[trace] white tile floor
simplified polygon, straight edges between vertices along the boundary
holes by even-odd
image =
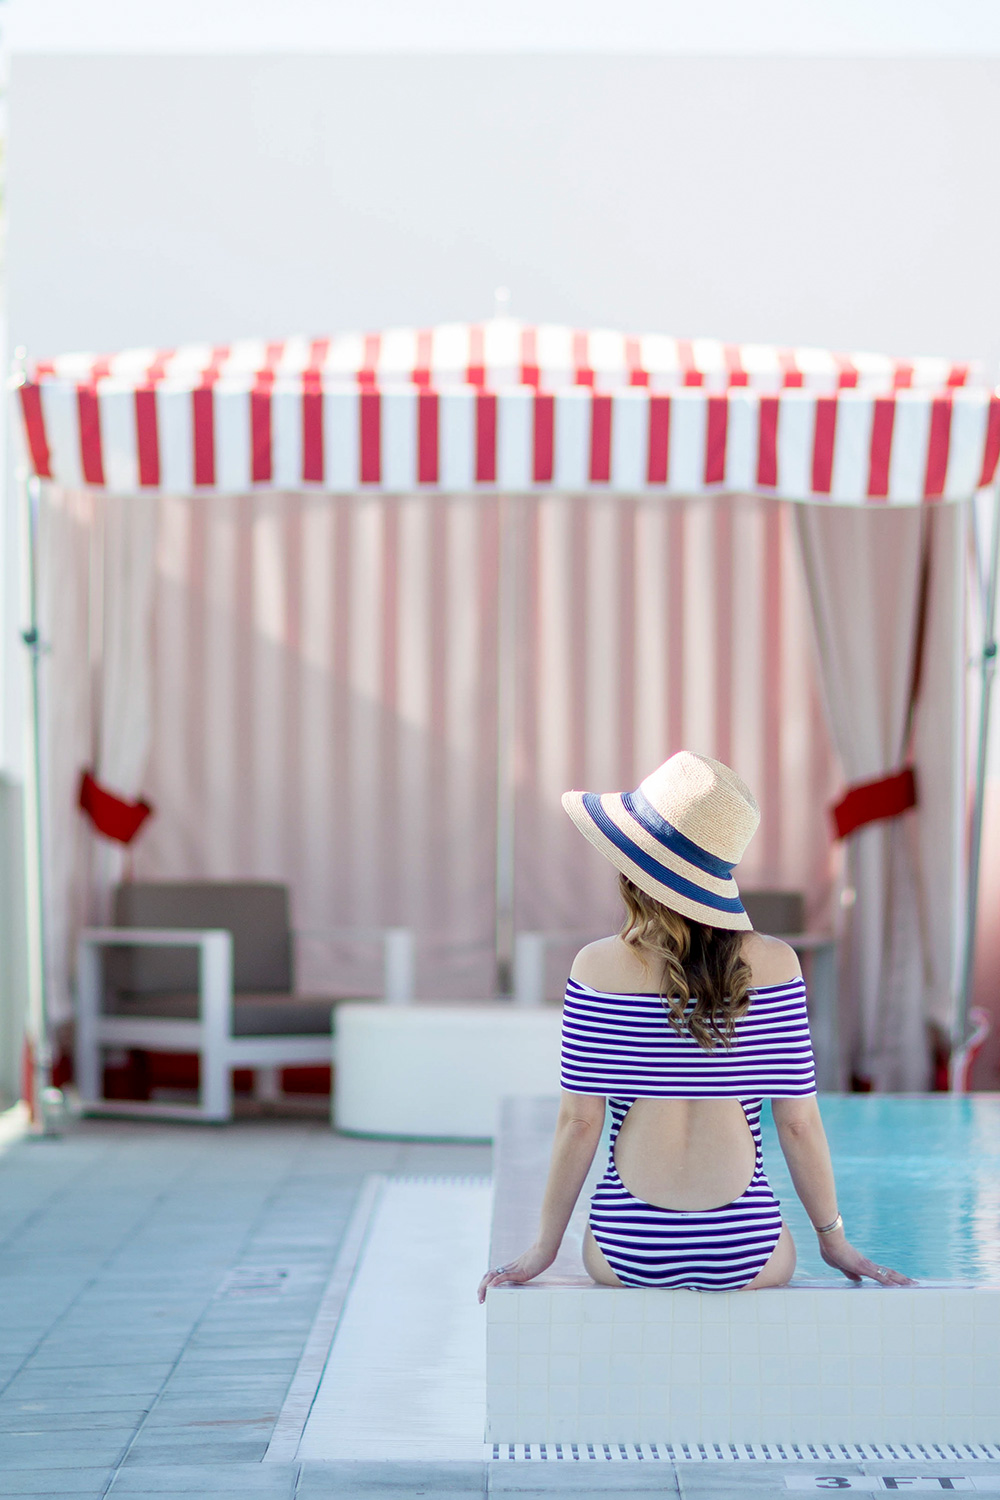
[[[487,1181],[421,1179],[388,1181],[383,1187],[320,1385],[299,1444],[298,1460],[482,1460],[485,1424],[486,1314],[474,1298],[478,1281],[487,1265],[491,1193]]]

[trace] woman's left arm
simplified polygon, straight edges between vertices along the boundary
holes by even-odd
[[[478,1300],[483,1303],[489,1287],[524,1284],[547,1269],[556,1259],[565,1231],[590,1168],[602,1133],[605,1115],[605,1097],[578,1094],[564,1091],[561,1099],[548,1178],[541,1211],[538,1233],[533,1245],[513,1261],[487,1272],[479,1285]]]

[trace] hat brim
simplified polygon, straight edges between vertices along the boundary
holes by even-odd
[[[647,894],[691,921],[727,930],[750,931],[754,927],[740,900],[738,887],[732,876],[722,879],[710,875],[659,844],[631,815],[620,792],[594,795],[575,790],[562,794],[562,805],[580,833],[622,873]]]

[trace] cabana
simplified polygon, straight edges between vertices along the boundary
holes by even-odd
[[[103,916],[107,892],[131,860],[144,875],[282,876],[290,881],[302,928],[337,927],[337,940],[303,940],[303,966],[349,994],[377,988],[365,930],[403,926],[416,932],[420,994],[472,998],[509,992],[516,934],[536,931],[557,954],[608,917],[606,873],[589,864],[556,807],[560,789],[624,785],[682,743],[731,761],[760,792],[765,823],[744,878],[808,888],[814,922],[843,924],[839,1073],[885,1089],[926,1086],[929,1024],[963,1057],[968,1021],[997,555],[996,507],[986,499],[1000,458],[1000,400],[966,365],[497,322],[26,362],[14,378],[23,434],[34,717],[27,828],[32,930],[31,1043],[44,1066],[51,1023],[68,1017],[74,930]],[[147,796],[158,811],[129,854],[95,837],[74,811],[81,771],[126,802]],[[969,707],[979,717],[972,838],[965,733]],[[835,796],[846,859],[832,865],[825,804]],[[979,685],[966,685],[970,637],[981,669]]]

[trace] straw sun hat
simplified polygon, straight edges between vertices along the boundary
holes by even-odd
[[[761,820],[758,805],[744,782],[725,764],[688,751],[679,751],[646,778],[635,792],[596,794],[570,790],[561,797],[564,808],[585,837],[640,889],[690,920],[730,930],[751,930],[753,924],[743,908],[732,872]]]

